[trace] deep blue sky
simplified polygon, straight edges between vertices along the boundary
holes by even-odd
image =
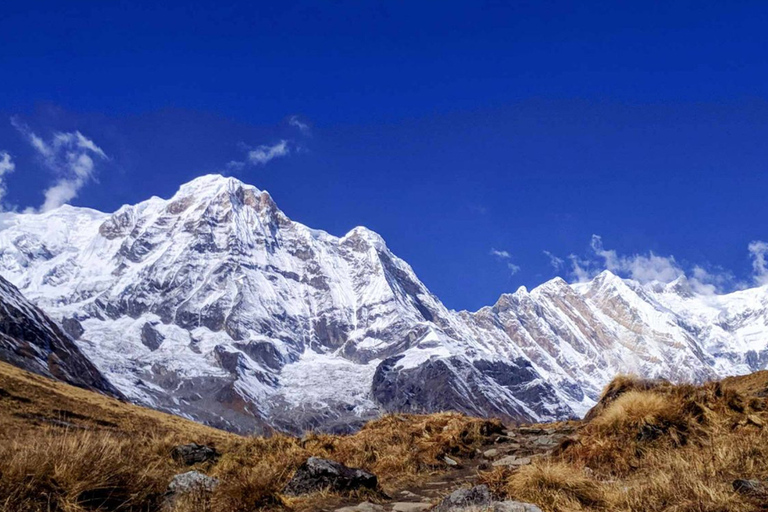
[[[558,274],[572,280],[568,265],[556,271],[543,251],[594,259],[590,236],[601,234],[604,246],[625,255],[654,253],[674,257],[682,268],[703,265],[712,272],[732,272],[734,282],[752,279],[747,244],[768,238],[768,5],[764,2],[540,2],[197,2],[123,2],[10,0],[0,8],[0,149],[10,153],[17,169],[7,177],[6,203],[20,207],[39,206],[52,175],[21,133],[7,121],[12,116],[47,141],[54,132],[81,131],[111,158],[97,163],[95,180],[85,185],[72,203],[109,211],[152,195],[169,196],[182,183],[200,174],[225,170],[226,162],[244,159],[247,149],[288,139],[292,152],[263,166],[246,166],[234,175],[272,193],[283,210],[294,219],[339,235],[359,224],[375,229],[449,307],[474,309],[494,302],[500,293],[538,284]],[[303,134],[288,122],[292,115],[311,126],[311,134]],[[509,259],[491,256],[491,249],[509,252]],[[521,267],[513,276],[508,263]]]

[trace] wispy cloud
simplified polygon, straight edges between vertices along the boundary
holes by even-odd
[[[744,283],[737,283],[733,273],[719,267],[699,264],[684,268],[673,256],[660,256],[651,252],[644,254],[623,255],[612,249],[605,249],[601,236],[593,234],[590,245],[591,253],[583,257],[572,254],[568,257],[571,267],[571,277],[578,282],[588,281],[604,270],[608,270],[622,277],[630,278],[643,284],[658,282],[666,284],[684,276],[693,290],[702,294],[712,294],[743,287]],[[749,245],[749,252],[753,259],[754,279],[759,284],[768,284],[768,243],[756,241]]]
[[[550,265],[557,271],[558,271],[562,268],[564,264],[564,260],[562,258],[558,257],[549,251],[545,250],[542,252],[548,257],[550,261]]]
[[[277,158],[286,156],[291,152],[288,141],[284,140],[281,140],[273,145],[262,145],[255,148],[248,152],[248,160],[252,165],[262,166]]]
[[[291,143],[287,140],[281,140],[272,145],[261,145],[248,150],[245,161],[241,161],[235,160],[231,161],[226,165],[227,169],[234,171],[238,171],[243,169],[249,165],[256,166],[264,166],[275,159],[287,156],[291,153]]]
[[[633,279],[643,283],[654,281],[666,283],[670,282],[684,274],[672,255],[667,257],[655,255],[652,251],[645,255],[619,256],[615,250],[608,250],[603,247],[602,238],[598,235],[592,235],[591,248],[597,256],[603,258],[605,268],[615,273],[626,273]]]
[[[494,257],[501,261],[505,261],[507,267],[510,271],[511,275],[518,273],[522,268],[510,261],[512,257],[508,251],[504,250],[499,250],[492,248],[489,254]]]
[[[748,245],[748,249],[751,259],[752,257],[753,275],[755,282],[759,285],[763,285],[768,284],[768,263],[767,259],[768,255],[768,242],[760,241],[753,241]]]
[[[107,160],[108,158],[104,151],[91,140],[78,131],[72,132],[56,132],[48,142],[32,132],[27,126],[12,117],[12,124],[28,141],[38,154],[47,168],[55,173],[57,178],[53,185],[44,191],[44,202],[38,211],[45,212],[67,203],[76,197],[83,186],[93,179],[96,165],[94,160]]]
[[[302,134],[307,135],[311,135],[311,129],[309,125],[301,120],[298,116],[294,115],[289,118],[288,123],[289,125],[298,129]]]
[[[601,236],[593,234],[590,243],[591,254],[585,257],[580,257],[574,254],[568,256],[571,266],[571,276],[578,281],[583,282],[591,279],[604,270],[608,270],[618,275],[628,277],[642,283],[657,282],[668,283],[685,274],[683,270],[673,256],[660,256],[650,252],[646,254],[621,255],[615,250],[605,248]]]
[[[5,182],[5,175],[14,171],[15,169],[15,164],[12,159],[11,155],[5,151],[0,151],[0,207],[1,209],[2,201],[6,194],[7,190]]]

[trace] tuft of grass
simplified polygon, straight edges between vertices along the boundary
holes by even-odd
[[[575,470],[570,465],[554,462],[547,462],[521,468],[510,477],[507,483],[507,491],[523,500],[537,503],[552,510],[581,510],[587,508],[602,508],[605,503],[605,492],[599,484],[580,471]]]

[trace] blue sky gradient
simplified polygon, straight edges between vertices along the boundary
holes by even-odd
[[[4,2],[0,23],[0,150],[8,153],[16,170],[5,174],[5,208],[40,208],[46,190],[70,170],[65,162],[50,162],[29,141],[32,132],[52,148],[55,134],[81,132],[109,157],[92,156],[93,169],[69,202],[108,211],[156,195],[168,197],[184,182],[203,173],[226,172],[271,192],[282,209],[295,220],[339,235],[359,224],[377,230],[449,307],[474,310],[523,285],[532,287],[558,274],[570,280],[608,266],[625,275],[648,276],[635,270],[654,253],[675,270],[706,272],[706,281],[724,290],[760,283],[759,251],[748,252],[750,242],[768,239],[768,60],[768,5],[762,2],[638,2],[612,6],[599,2],[337,2],[163,2],[15,2]],[[558,268],[544,251],[563,261]],[[283,151],[267,151],[285,140]]]

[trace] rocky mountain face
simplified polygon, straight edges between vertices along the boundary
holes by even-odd
[[[63,332],[59,326],[25,298],[11,283],[0,277],[0,359],[26,370],[48,377],[58,379],[73,385],[119,397],[119,392],[109,383],[99,371],[80,351],[72,339]]]
[[[590,282],[571,285],[557,278],[539,287],[502,296],[496,304],[473,313],[450,311],[421,283],[409,265],[393,255],[379,235],[359,226],[340,238],[289,220],[267,193],[234,179],[212,175],[192,180],[167,201],[156,197],[110,214],[67,206],[42,214],[5,213],[0,216],[0,273],[58,322],[109,381],[131,400],[235,431],[250,432],[273,428],[295,431],[311,428],[339,431],[351,429],[383,411],[425,412],[448,409],[520,420],[549,420],[581,415],[594,404],[603,385],[619,371],[694,381],[764,368],[768,362],[768,287],[757,288],[724,295],[696,295],[684,278],[667,285],[642,285],[605,272]]]

